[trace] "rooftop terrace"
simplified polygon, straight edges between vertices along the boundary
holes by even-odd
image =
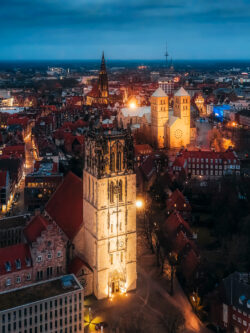
[[[35,302],[54,297],[59,295],[68,293],[76,290],[81,289],[81,287],[76,279],[74,275],[67,275],[62,277],[42,282],[37,283],[29,286],[17,289],[6,292],[0,293],[0,312],[9,309]]]

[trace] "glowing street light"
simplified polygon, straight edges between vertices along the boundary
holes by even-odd
[[[136,107],[136,103],[135,102],[131,102],[129,105],[130,110],[131,109],[135,109]]]
[[[138,208],[142,208],[143,204],[142,200],[137,200],[136,203],[136,207]]]

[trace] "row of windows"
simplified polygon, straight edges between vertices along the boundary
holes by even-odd
[[[208,163],[210,159],[210,163],[214,163],[212,162],[218,163],[222,163],[222,159],[216,159],[202,158],[198,159],[200,158],[193,158],[189,157],[188,160],[189,162],[193,161],[191,162],[199,162],[199,161]],[[228,161],[229,165],[231,163],[231,159],[228,159]],[[235,160],[234,158],[233,163],[236,164],[236,159]],[[225,164],[228,162],[225,160],[224,159],[224,164]]]
[[[41,312],[45,310],[52,309],[53,307],[53,311],[50,311],[50,317],[52,317],[54,312],[55,316],[61,315],[59,316],[67,315],[68,313],[68,309],[69,309],[69,313],[72,313],[72,311],[76,312],[77,310],[77,296],[75,293],[74,298],[71,296],[63,298],[52,300],[48,302],[42,303],[41,302],[40,306],[36,305],[33,307],[31,306],[28,308],[21,309],[17,311],[13,311],[12,313],[4,314],[2,315],[1,322],[4,323],[7,321],[16,320],[17,316],[18,316],[20,320],[22,318],[27,316],[31,316],[39,311]],[[61,309],[60,307],[59,311],[56,309],[58,305],[62,306],[64,305],[71,304],[72,302],[74,299],[75,303],[74,308],[70,305],[70,307],[66,306],[64,308],[64,312],[62,307]],[[82,308],[81,297],[81,293],[79,293],[78,297],[79,301],[78,307],[80,312]],[[41,313],[40,317],[40,321],[42,321],[43,316]],[[47,313],[45,313],[45,319],[47,319]]]
[[[237,307],[233,306],[233,310],[236,311],[236,310],[239,312],[237,313],[242,313],[243,315],[247,317],[247,315],[249,319],[250,318],[250,314],[248,314],[240,309],[239,308],[237,309],[235,308]]]
[[[209,169],[207,168],[219,169],[217,168],[222,169],[223,167],[223,165],[213,165],[205,164],[207,165],[201,164],[188,164],[188,168],[204,168]],[[225,164],[224,169],[227,169],[227,167]]]
[[[24,333],[35,333],[48,332],[48,327],[51,331],[53,328],[53,326],[52,321],[50,324],[46,323],[45,325],[40,325],[33,328],[27,329],[24,330]],[[82,325],[83,324],[79,323],[78,328],[77,330],[77,325],[71,326],[64,328],[62,328],[57,331],[54,332],[57,333],[68,333],[77,332],[82,330]],[[2,326],[2,328],[1,333],[13,332],[13,330],[16,331],[17,329],[18,328],[13,326],[13,329],[12,329],[10,324],[6,326]],[[55,328],[57,328],[57,321],[55,321],[56,325],[55,324]],[[62,326],[64,325],[59,325]]]
[[[121,253],[116,253],[117,260],[115,261],[120,261],[120,263],[123,263],[124,259],[124,252],[119,252]],[[113,265],[114,263],[114,254],[110,254],[110,264]]]
[[[246,320],[242,320],[240,317],[236,317],[235,313],[234,315],[233,313],[233,318],[234,320],[240,322],[238,323],[245,325],[243,326],[247,326],[247,324]]]
[[[192,173],[192,175],[210,175],[214,176],[212,175],[218,176],[218,175],[222,176],[223,174],[223,172],[221,171],[215,171],[215,172],[212,170],[211,169],[209,173],[209,170],[206,170],[206,172],[203,172],[203,170],[192,170],[192,172],[191,171],[190,169],[188,170],[190,174]]]
[[[36,259],[37,262],[41,262],[43,261],[43,257],[42,255],[38,255]],[[62,255],[62,251],[57,251],[57,258],[60,258]],[[50,252],[48,252],[47,257],[47,259],[52,259],[52,253]]]

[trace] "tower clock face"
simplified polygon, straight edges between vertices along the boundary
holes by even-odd
[[[181,138],[183,133],[182,134],[182,130],[178,129],[174,132],[175,137],[178,139],[180,139]]]

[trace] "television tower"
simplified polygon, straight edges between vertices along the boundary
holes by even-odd
[[[167,42],[166,44],[166,50],[165,54],[166,60],[166,67],[168,67],[168,60],[169,54],[167,48]]]

